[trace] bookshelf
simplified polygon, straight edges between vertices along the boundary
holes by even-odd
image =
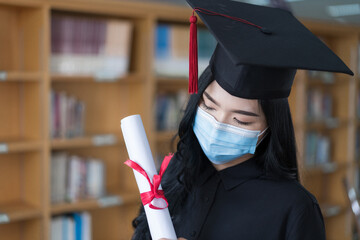
[[[153,70],[155,66],[155,34],[158,24],[174,24],[180,26],[188,26],[188,19],[192,12],[189,8],[156,4],[101,0],[0,0],[0,169],[4,170],[0,176],[0,219],[0,237],[8,240],[31,239],[50,240],[51,218],[66,214],[86,211],[91,215],[93,239],[129,239],[132,233],[131,221],[137,214],[140,201],[136,184],[132,172],[121,164],[128,158],[120,128],[120,119],[131,114],[141,114],[154,156],[168,154],[169,142],[176,130],[157,131],[154,110],[155,100],[160,93],[176,93],[187,88],[187,78],[181,77],[157,76]],[[341,239],[350,240],[352,235],[352,219],[341,183],[342,176],[346,176],[354,182],[359,159],[356,155],[356,130],[360,130],[360,123],[357,113],[358,104],[357,97],[360,90],[358,70],[354,78],[335,75],[334,81],[329,82],[319,78],[310,77],[306,71],[299,71],[290,98],[291,110],[293,115],[299,150],[299,160],[302,167],[302,182],[320,200],[325,217],[328,239],[333,240]],[[51,71],[52,44],[51,39],[52,17],[57,14],[104,20],[111,19],[129,21],[132,25],[129,68],[125,75],[105,78],[88,74],[64,74]],[[51,184],[51,158],[53,153],[59,151],[81,156],[101,159],[107,169],[105,180],[107,195],[96,199],[85,199],[70,203],[51,204],[50,190]],[[76,138],[50,139],[50,104],[49,97],[51,90],[67,93],[76,97],[86,104],[84,135]],[[360,27],[347,26],[309,21],[303,21],[309,28],[324,39],[335,52],[340,55],[353,70],[358,69],[359,62],[358,54]],[[310,131],[320,132],[329,137],[331,144],[330,163],[309,167],[305,165],[306,135]],[[310,88],[328,92],[333,98],[332,117],[314,122],[307,122],[307,94]]]

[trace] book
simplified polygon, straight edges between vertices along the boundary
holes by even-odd
[[[85,103],[79,100],[74,96],[68,94],[64,91],[56,92],[52,90],[50,94],[50,103],[51,107],[50,112],[51,116],[49,117],[50,121],[50,137],[54,139],[63,138],[61,139],[81,137],[84,136],[85,120]]]
[[[333,109],[333,99],[332,95],[319,89],[313,88],[315,89],[309,89],[307,93],[307,120],[310,122],[328,121],[330,119],[334,119],[333,114],[332,107]]]
[[[130,55],[133,25],[130,21],[111,18],[105,18],[89,16],[60,13],[55,12],[52,16],[51,21],[51,72],[53,73],[69,75],[91,75],[98,79],[111,79],[118,78],[128,73],[130,62]]]
[[[65,152],[53,152],[51,159],[51,202],[54,204],[68,202],[73,202],[84,199],[89,199],[100,198],[106,195],[105,184],[105,165],[102,160],[89,157],[87,158],[69,154]]]
[[[91,215],[87,212],[74,212],[74,213],[52,217],[50,227],[50,239],[53,240],[91,240],[92,236],[91,232],[92,230],[91,219]]]
[[[159,131],[177,130],[179,124],[188,99],[187,91],[182,90],[175,93],[168,93],[158,94],[156,98],[155,108],[156,118],[156,125],[157,123],[156,129]]]
[[[330,154],[331,148],[331,142],[329,137],[320,133],[313,131],[311,131],[306,133],[305,152],[305,165],[308,167],[313,167],[331,162],[330,156],[332,155]]]
[[[155,61],[154,70],[157,75],[169,77],[181,77],[188,78],[189,56],[189,26],[186,25],[161,23],[157,25],[155,35]],[[208,64],[212,54],[215,49],[217,42],[207,29],[199,27],[198,32],[198,70],[200,75],[204,71]]]

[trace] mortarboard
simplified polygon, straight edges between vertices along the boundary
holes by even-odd
[[[354,74],[335,53],[294,17],[292,13],[284,9],[254,5],[228,0],[186,0],[193,9],[193,14],[190,18],[190,46],[189,93],[197,92],[197,61],[196,20],[195,11],[216,39],[218,43],[209,63],[213,76],[220,86],[232,95],[244,98],[253,99],[285,98],[289,96],[294,77],[297,69],[315,70],[344,73],[352,75]]]

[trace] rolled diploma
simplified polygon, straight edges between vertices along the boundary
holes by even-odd
[[[153,158],[140,115],[132,115],[121,119],[121,127],[130,160],[134,161],[138,164],[145,170],[152,182],[153,176],[157,173]],[[158,210],[150,208],[148,203],[144,207],[150,231],[153,240],[157,240],[161,238],[165,238],[173,240],[177,239],[175,232],[168,209],[168,208]],[[150,191],[150,187],[148,182],[145,177],[136,171],[133,170],[140,193]],[[164,200],[155,198],[152,203],[159,207],[165,207],[166,205]]]

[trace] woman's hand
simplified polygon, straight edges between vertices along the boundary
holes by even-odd
[[[158,240],[168,240],[170,239],[162,238],[160,239]],[[184,238],[178,238],[178,240],[187,240]]]

